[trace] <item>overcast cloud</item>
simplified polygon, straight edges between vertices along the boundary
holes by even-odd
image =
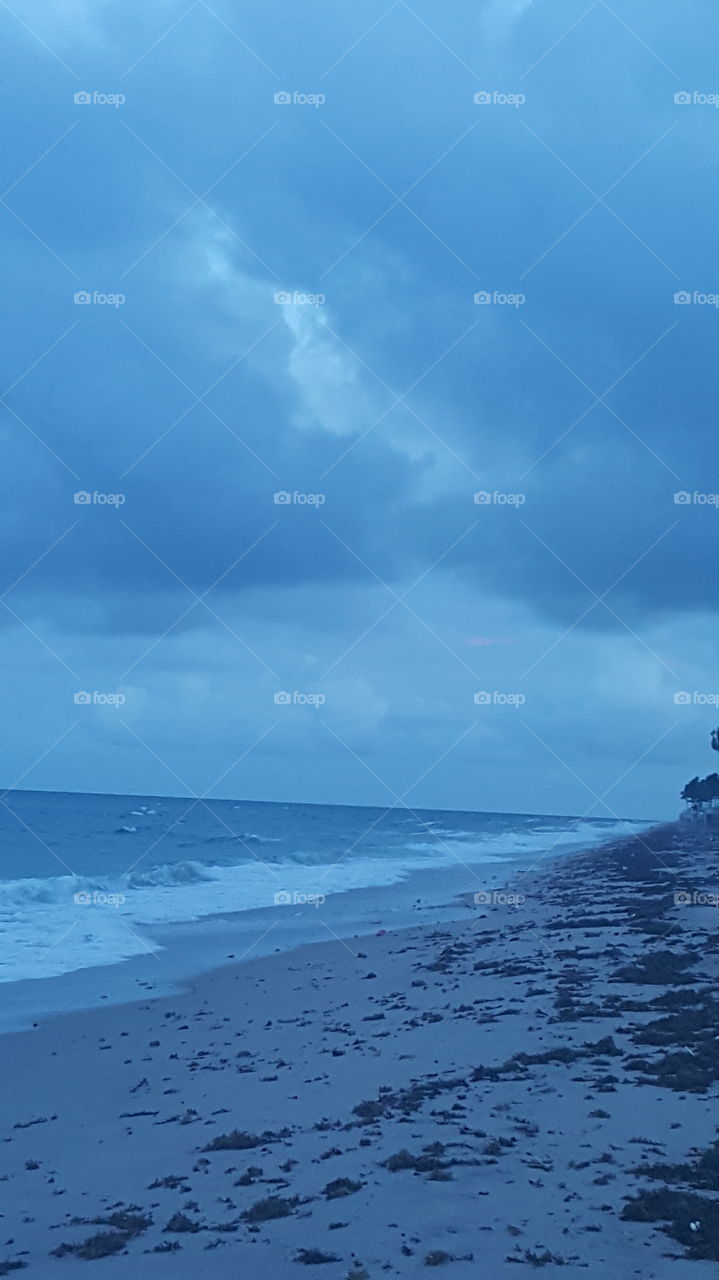
[[[6,786],[151,793],[201,791],[245,798],[422,806],[671,817],[687,775],[706,771],[716,707],[717,400],[716,71],[717,10],[705,0],[680,15],[637,0],[533,4],[530,0],[280,3],[19,0],[0,15],[5,61],[1,220],[5,338],[0,356],[3,471],[0,654],[6,710],[0,757]],[[121,706],[76,703],[77,692],[123,695]],[[276,703],[278,692],[322,695],[323,703]]]

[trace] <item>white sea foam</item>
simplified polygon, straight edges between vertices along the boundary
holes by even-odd
[[[543,829],[487,833],[487,837],[443,827],[386,855],[343,857],[339,848],[335,864],[308,851],[297,850],[282,862],[251,860],[225,867],[192,860],[138,868],[123,876],[27,878],[0,882],[0,982],[52,976],[80,969],[110,964],[157,949],[144,935],[152,926],[197,921],[214,915],[273,907],[276,894],[326,896],[348,890],[394,885],[414,871],[463,864],[509,864],[517,858],[558,848],[586,847],[630,829],[622,823],[611,829],[585,822],[570,830],[549,825]]]
[[[329,867],[254,863],[223,867],[187,862],[162,866],[114,880],[95,877],[85,880],[70,876],[0,883],[0,982],[53,976],[79,969],[109,964],[157,949],[143,934],[148,927],[201,920],[212,915],[272,907],[277,893],[290,893],[301,901],[303,895],[325,895],[353,889],[395,883],[412,869],[411,863],[367,858]],[[414,860],[417,865],[427,865],[423,859]]]
[[[606,826],[586,821],[569,828],[553,825],[508,833],[499,831],[477,836],[477,832],[453,831],[433,831],[429,833],[431,840],[410,841],[406,848],[429,855],[443,852],[465,862],[504,860],[520,855],[590,847],[603,841],[629,832],[630,824],[617,824],[617,829],[608,830]],[[644,825],[640,823],[631,826]]]

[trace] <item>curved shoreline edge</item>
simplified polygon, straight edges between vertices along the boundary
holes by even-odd
[[[707,901],[716,887],[719,837],[676,823],[578,854],[526,875],[522,908],[498,902],[459,906],[461,919],[428,920],[354,939],[335,938],[204,972],[167,997],[146,990],[138,1002],[55,1016],[1,1040],[5,1066],[13,1085],[0,1106],[0,1157],[7,1245],[0,1261],[27,1261],[33,1278],[57,1276],[60,1256],[91,1258],[111,1249],[108,1274],[191,1279],[212,1259],[213,1276],[229,1280],[246,1271],[255,1280],[291,1280],[300,1261],[327,1262],[323,1275],[416,1276],[427,1266],[446,1264],[448,1275],[475,1280],[478,1260],[491,1275],[509,1274],[507,1263],[541,1266],[546,1280],[566,1280],[574,1268],[592,1280],[614,1273],[664,1280],[706,1276],[706,1261],[719,1259],[716,1100],[719,1084],[719,961],[716,908]]]

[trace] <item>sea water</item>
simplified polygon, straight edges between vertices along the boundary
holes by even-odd
[[[289,904],[321,903],[336,894],[398,884],[415,873],[439,868],[507,864],[569,852],[646,827],[646,822],[509,814],[221,800],[18,791],[6,793],[0,806],[0,982],[49,977],[121,961],[153,950],[152,928],[206,921],[209,917]]]

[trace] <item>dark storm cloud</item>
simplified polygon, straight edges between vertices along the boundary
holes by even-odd
[[[229,3],[141,7],[25,0],[1,21],[12,53],[3,90],[7,130],[2,165],[3,309],[6,336],[0,355],[1,500],[3,625],[15,629],[18,615],[50,644],[79,625],[108,646],[137,634],[136,654],[174,624],[203,670],[226,661],[204,632],[208,613],[192,603],[207,590],[215,613],[277,651],[277,664],[305,661],[313,674],[348,653],[371,656],[345,703],[375,708],[361,730],[368,751],[383,714],[392,730],[394,758],[425,740],[441,750],[463,696],[430,681],[437,659],[511,683],[557,634],[576,622],[598,668],[617,662],[616,690],[640,688],[647,703],[666,695],[625,658],[626,633],[667,626],[676,652],[680,625],[712,610],[719,488],[715,449],[719,308],[702,299],[719,291],[715,242],[717,109],[704,102],[674,103],[675,92],[713,93],[713,9],[703,2],[681,18],[642,8],[523,3],[306,6]],[[428,650],[388,625],[381,645],[352,646],[393,598],[424,575],[419,594],[440,648]],[[465,654],[465,638],[484,633],[498,599],[511,617],[511,645]],[[373,678],[393,690],[392,662],[401,667],[408,687],[401,708],[370,689]],[[122,106],[73,103],[77,90],[125,94]],[[179,736],[169,692],[155,721],[170,740]],[[561,675],[584,688],[586,654],[576,652]],[[278,91],[325,95],[322,105],[274,103]],[[476,92],[523,95],[525,103],[474,104]],[[515,757],[499,734],[480,739],[498,760]],[[122,504],[73,501],[77,491],[122,496]],[[121,304],[73,301],[84,292],[124,296]],[[520,303],[473,301],[476,294],[521,296]],[[566,742],[582,736],[567,711]],[[278,292],[321,300],[277,303]],[[607,694],[593,688],[601,720]],[[705,661],[696,639],[691,671]]]

